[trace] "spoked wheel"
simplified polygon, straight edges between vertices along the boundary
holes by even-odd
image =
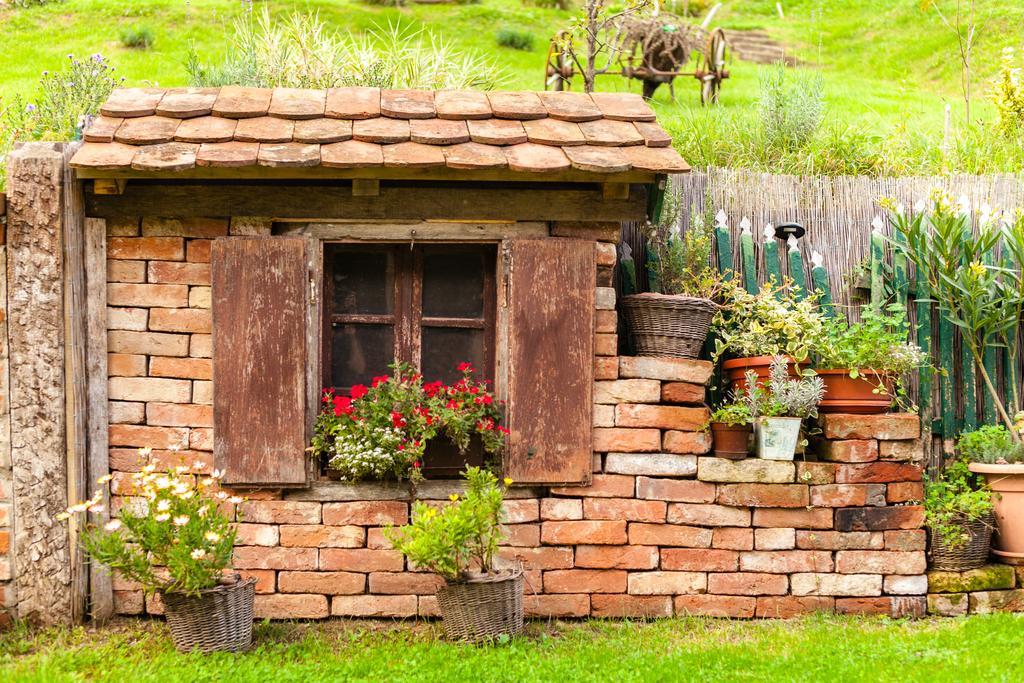
[[[729,76],[725,68],[727,58],[728,44],[723,30],[719,28],[710,33],[706,44],[702,67],[698,69],[697,76],[701,82],[701,101],[703,105],[716,104],[722,85],[722,81]]]
[[[550,42],[545,69],[544,89],[558,91],[569,90],[571,86],[571,79],[573,75],[573,67],[571,59],[564,44],[557,37]]]

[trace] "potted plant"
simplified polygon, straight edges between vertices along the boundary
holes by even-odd
[[[975,448],[971,444],[988,437],[975,433],[962,436],[958,445],[959,456],[935,480],[926,482],[924,505],[930,543],[930,564],[933,569],[952,571],[964,571],[982,566],[988,558],[994,524],[992,492],[985,484],[976,484],[976,477],[969,471],[962,444],[966,443],[968,452]]]
[[[462,378],[449,386],[439,381],[424,383],[420,375],[407,366],[395,363],[392,374],[373,378],[370,386],[358,385],[351,387],[347,396],[336,395],[330,390],[324,390],[321,411],[316,421],[310,451],[338,479],[345,481],[396,479],[420,479],[425,475],[458,473],[468,464],[483,464],[484,454],[496,457],[503,451],[507,429],[499,424],[502,416],[501,404],[488,389],[486,383],[475,379],[475,370],[469,362],[458,365]],[[439,462],[438,448],[450,450],[446,462]]]
[[[500,528],[504,490],[493,472],[470,466],[465,472],[467,487],[465,495],[451,494],[451,504],[439,509],[421,501],[414,501],[411,524],[398,528],[385,528],[384,535],[414,566],[432,571],[444,578],[446,584],[437,590],[437,597],[446,634],[453,640],[478,642],[521,633],[523,624],[523,572],[519,565],[506,570],[495,567],[495,558],[502,535]],[[512,480],[504,479],[504,486],[510,485]]]
[[[232,521],[234,506],[242,501],[219,489],[220,471],[208,476],[201,474],[203,463],[184,465],[161,472],[151,463],[131,476],[130,493],[140,499],[139,504],[122,507],[118,517],[101,526],[80,520],[86,513],[102,511],[102,489],[87,501],[71,506],[61,517],[79,525],[81,543],[88,556],[140,585],[147,595],[157,593],[161,596],[173,641],[179,651],[241,651],[251,646],[255,589],[255,578],[242,580],[239,575],[224,573],[231,563],[236,534]],[[97,480],[102,487],[111,480],[110,474]],[[148,458],[150,449],[140,449],[140,456]]]
[[[1001,425],[988,425],[962,435],[958,442],[960,453],[969,463],[969,470],[984,477],[993,494],[993,508],[996,524],[996,536],[992,553],[1008,564],[1024,564],[1024,449],[1019,442],[1015,441],[1011,432]],[[1024,414],[1017,414],[1018,425],[1024,428]]]
[[[788,373],[793,377],[800,376],[794,364],[807,358],[823,332],[823,323],[813,296],[801,299],[794,295],[796,288],[791,282],[779,287],[772,279],[756,293],[749,293],[736,282],[730,282],[724,296],[730,303],[715,316],[711,329],[716,335],[713,357],[715,361],[727,355],[732,357],[721,365],[735,393],[744,391],[747,373],[752,370],[758,383],[763,384],[769,375],[769,369],[775,357],[782,355],[789,364]]]
[[[749,404],[741,399],[722,404],[712,412],[709,425],[713,441],[713,450],[716,457],[739,460],[746,458],[749,452],[749,443],[753,429]]]
[[[928,358],[917,345],[907,342],[908,326],[905,307],[901,304],[873,305],[862,308],[860,322],[848,323],[842,316],[826,320],[822,336],[815,349],[816,363],[815,371],[825,382],[825,394],[818,410],[823,413],[872,414],[887,412],[895,402],[907,411],[914,407],[905,399],[907,394],[903,382],[904,376],[928,364]]]
[[[679,229],[679,206],[672,193],[667,192],[660,222],[647,225],[646,231],[651,292],[628,295],[621,299],[635,354],[642,356],[697,357],[705,343],[712,318],[719,307],[715,303],[724,285],[724,277],[710,262],[713,227],[707,216],[693,211],[689,229],[682,233]]]
[[[799,444],[803,420],[817,416],[817,407],[824,393],[824,382],[810,371],[796,379],[790,377],[790,364],[785,356],[776,356],[771,363],[767,385],[758,384],[755,371],[748,370],[745,382],[744,397],[753,420],[757,454],[760,458],[778,460],[792,460]]]

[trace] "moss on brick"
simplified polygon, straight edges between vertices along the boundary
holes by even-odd
[[[934,571],[928,573],[928,593],[959,593],[1013,588],[1015,584],[1015,577],[1014,568],[1008,565],[995,564],[964,572]]]

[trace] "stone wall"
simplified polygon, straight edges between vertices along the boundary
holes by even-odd
[[[921,499],[921,470],[910,461],[920,456],[917,416],[837,417],[824,420],[817,462],[730,461],[707,456],[711,439],[700,429],[709,416],[704,393],[712,371],[709,362],[618,357],[613,291],[609,286],[614,247],[598,242],[593,483],[588,487],[514,488],[506,505],[507,535],[501,556],[522,561],[527,571],[527,608],[530,615],[564,617],[693,614],[742,617],[785,616],[819,610],[900,615],[924,613],[927,588],[922,508],[907,503]],[[212,460],[209,239],[229,233],[228,220],[146,221],[108,224],[110,453],[115,511],[126,502],[129,473],[141,467],[136,449],[149,445],[160,464]],[[407,522],[411,496],[404,486],[320,484],[308,491],[256,491],[243,506],[234,567],[258,580],[257,614],[264,618],[435,615],[437,576],[414,570],[382,539],[381,526]],[[137,586],[115,579],[115,605],[122,614],[160,613],[158,600],[145,604]],[[443,504],[458,482],[430,482],[417,489],[419,498]]]

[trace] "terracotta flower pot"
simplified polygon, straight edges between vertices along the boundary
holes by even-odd
[[[712,431],[714,456],[724,458],[738,460],[746,458],[749,452],[749,442],[753,430],[751,425],[731,425],[720,422],[710,422],[711,433]]]
[[[745,373],[749,370],[753,370],[757,375],[757,386],[767,383],[770,373],[770,367],[774,356],[756,356],[731,359],[722,363],[722,367],[730,384],[731,391],[738,395],[746,389]],[[790,358],[789,373],[791,377],[795,378],[799,376],[796,370],[794,359]]]
[[[820,413],[871,414],[887,413],[893,402],[894,385],[892,378],[874,373],[869,370],[860,370],[858,378],[850,378],[849,369],[816,369],[815,372],[822,378],[825,388],[824,397],[818,408]]]
[[[1006,564],[1024,565],[1024,464],[1001,464],[971,463],[968,469],[983,476],[994,493],[993,502],[997,528],[992,553]]]

